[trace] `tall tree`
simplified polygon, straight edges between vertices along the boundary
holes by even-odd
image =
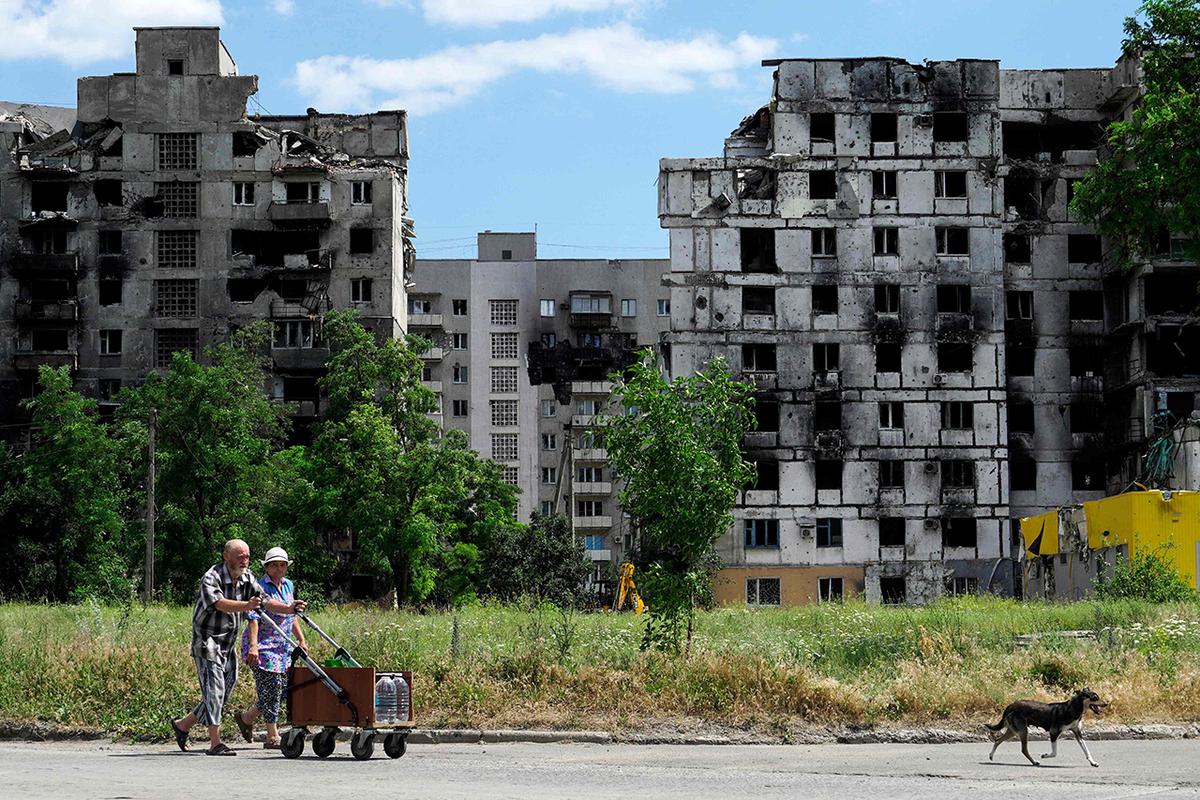
[[[625,375],[614,375],[611,401],[626,410],[606,416],[604,438],[614,470],[626,482],[621,491],[622,508],[633,517],[640,536],[638,588],[650,607],[645,644],[678,652],[686,625],[689,635],[696,599],[708,587],[714,543],[733,525],[732,511],[739,493],[753,478],[753,467],[743,459],[740,444],[753,423],[751,384],[733,380],[722,359],[711,360],[696,374],[667,381],[652,352],[647,349]]]
[[[0,526],[8,532],[0,541],[0,586],[7,593],[38,599],[68,600],[88,596],[127,598],[132,587],[130,563],[135,547],[129,542],[122,514],[125,470],[118,443],[99,420],[95,402],[75,392],[67,368],[40,367],[38,381],[40,392],[25,404],[32,414],[32,448],[27,452],[4,452],[0,457]]]
[[[528,526],[509,526],[496,530],[486,543],[482,555],[485,590],[489,596],[503,600],[515,600],[523,596],[533,597],[563,606],[575,605],[580,601],[585,581],[593,568],[580,539],[572,530],[569,519],[563,515],[543,516],[535,512]]]
[[[1194,0],[1148,0],[1139,7],[1138,16],[1126,18],[1123,57],[1140,60],[1143,78],[1142,93],[1129,119],[1113,122],[1108,128],[1108,154],[1076,188],[1073,209],[1082,220],[1093,224],[1116,244],[1119,258],[1127,265],[1140,256],[1156,255],[1164,231],[1190,239],[1188,258],[1200,258],[1200,129],[1200,20],[1200,5]]]

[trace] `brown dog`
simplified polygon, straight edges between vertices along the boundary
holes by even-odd
[[[989,757],[991,761],[999,745],[1015,735],[1019,735],[1023,753],[1035,767],[1040,765],[1030,754],[1027,747],[1028,727],[1033,726],[1048,731],[1052,747],[1051,752],[1040,756],[1044,759],[1054,758],[1057,754],[1057,740],[1064,730],[1070,730],[1074,734],[1091,766],[1099,766],[1093,759],[1082,737],[1081,726],[1085,708],[1090,707],[1095,714],[1100,715],[1104,705],[1097,694],[1085,688],[1075,692],[1069,701],[1048,704],[1031,700],[1017,701],[1006,707],[1000,721],[995,725],[985,725],[991,731],[1004,731],[996,740]]]

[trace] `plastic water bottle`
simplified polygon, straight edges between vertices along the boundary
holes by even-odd
[[[397,699],[397,710],[396,721],[401,722],[408,722],[411,718],[411,691],[409,686],[402,674],[396,674],[394,683]]]
[[[375,720],[377,724],[387,724],[395,721],[397,699],[396,694],[397,690],[395,684],[388,675],[382,675],[378,680],[375,687],[376,700],[375,705]]]

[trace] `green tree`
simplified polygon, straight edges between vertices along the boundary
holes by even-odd
[[[1136,257],[1155,255],[1161,230],[1190,238],[1190,259],[1200,257],[1200,58],[1200,5],[1193,0],[1147,0],[1138,9],[1139,16],[1126,18],[1123,57],[1140,59],[1143,73],[1142,95],[1129,120],[1114,121],[1108,128],[1108,154],[1076,188],[1072,209],[1081,219],[1092,224],[1116,244],[1121,261],[1128,266]]]
[[[580,539],[572,530],[569,518],[563,515],[543,516],[535,512],[528,526],[507,526],[497,530],[487,542],[483,555],[484,586],[489,597],[512,602],[522,597],[534,597],[563,607],[579,604],[584,583],[593,568]]]
[[[1098,599],[1139,599],[1157,603],[1178,602],[1196,599],[1196,592],[1175,568],[1169,552],[1173,544],[1157,552],[1141,551],[1128,558],[1119,558],[1111,569],[1102,563],[1097,579],[1095,593]]]
[[[137,543],[129,541],[123,515],[125,466],[117,439],[112,438],[98,417],[95,402],[75,392],[67,368],[40,367],[38,395],[25,403],[32,421],[32,448],[23,453],[5,451],[0,459],[0,526],[9,533],[0,540],[0,584],[6,591],[32,599],[75,600],[88,596],[116,599],[129,597],[132,587],[130,563]]]
[[[753,467],[742,458],[740,444],[753,423],[751,384],[733,381],[722,359],[711,360],[696,374],[667,381],[648,349],[625,375],[614,375],[611,402],[627,410],[607,417],[604,432],[610,463],[625,483],[620,496],[623,509],[632,516],[640,535],[638,586],[650,609],[644,645],[678,652],[686,625],[689,641],[696,599],[704,594],[711,577],[713,545],[733,524],[732,512],[738,493],[752,481]]]
[[[236,331],[227,342],[215,345],[206,352],[211,365],[197,363],[185,352],[175,352],[168,372],[152,372],[141,386],[122,391],[118,417],[140,430],[131,457],[144,473],[146,428],[152,408],[157,411],[157,571],[163,588],[180,596],[190,595],[200,574],[217,559],[225,539],[245,538],[255,553],[270,545],[265,517],[266,500],[272,495],[278,464],[274,456],[288,429],[287,408],[270,400],[266,393],[268,328],[261,323]]]

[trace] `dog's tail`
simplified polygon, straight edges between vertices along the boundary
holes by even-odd
[[[994,732],[999,731],[1004,727],[1005,723],[1004,717],[1003,716],[997,724],[993,725],[985,723],[985,727]]]

